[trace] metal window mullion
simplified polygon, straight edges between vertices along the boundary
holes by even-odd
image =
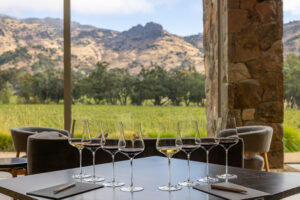
[[[64,129],[66,130],[70,130],[71,118],[71,23],[71,6],[70,1],[72,0],[64,0],[64,52]]]

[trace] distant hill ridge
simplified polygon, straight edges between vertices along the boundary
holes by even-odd
[[[109,68],[120,68],[127,69],[132,73],[138,73],[142,66],[148,68],[158,65],[168,70],[179,68],[185,68],[194,67],[200,72],[204,72],[203,59],[203,47],[202,42],[203,38],[201,34],[185,37],[178,36],[165,31],[161,25],[153,22],[148,22],[145,26],[139,25],[133,27],[126,31],[120,32],[112,30],[103,29],[88,25],[82,25],[76,22],[72,22],[72,66],[75,71],[79,71],[83,74],[95,68],[95,64],[100,61],[106,61],[110,63]],[[62,69],[63,63],[63,21],[60,19],[48,18],[40,19],[36,18],[18,19],[10,17],[0,14],[0,69],[14,68],[18,68],[25,71],[34,72],[40,71],[47,67],[53,67],[58,69]]]
[[[118,68],[127,69],[132,73],[138,73],[142,66],[148,68],[158,65],[168,70],[179,68],[185,68],[194,67],[200,72],[204,71],[203,57],[204,53],[203,46],[203,38],[202,34],[193,35],[185,37],[178,36],[165,31],[161,25],[153,22],[150,22],[145,25],[137,25],[123,32],[99,28],[89,25],[83,25],[76,22],[72,22],[72,65],[74,70],[84,74],[95,68],[95,64],[100,61],[106,61],[110,63],[109,68]],[[31,72],[41,71],[48,67],[59,69],[63,69],[63,22],[61,19],[49,18],[40,19],[36,18],[18,19],[0,14],[0,69],[16,68]],[[300,54],[300,21],[294,21],[284,25],[283,41],[285,54],[292,53]]]
[[[285,55],[291,53],[300,54],[300,21],[294,21],[284,25],[283,39],[284,51]]]

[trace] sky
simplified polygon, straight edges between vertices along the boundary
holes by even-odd
[[[203,31],[203,13],[202,0],[71,0],[71,5],[72,20],[85,24],[93,25],[98,27],[120,31],[127,30],[133,26],[140,24],[145,25],[147,22],[152,21],[161,24],[168,32],[182,36],[190,35],[199,33]],[[62,18],[63,14],[63,0],[0,0],[0,13],[15,17],[22,18],[35,17],[42,18],[47,17]],[[284,21],[285,23],[296,20],[300,20],[300,0],[283,0],[284,4]]]

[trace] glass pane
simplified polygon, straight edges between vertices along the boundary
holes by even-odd
[[[13,150],[10,133],[10,129],[14,127],[25,126],[39,126],[46,127],[63,128],[63,107],[62,103],[63,97],[63,23],[62,19],[63,15],[63,2],[60,0],[45,0],[41,1],[33,0],[11,0],[9,1],[0,1],[0,149],[9,150]]]
[[[186,1],[182,0],[171,1],[143,0],[126,0],[122,1],[112,0],[108,1],[84,0],[72,0],[72,61],[73,83],[72,97],[74,103],[72,117],[77,119],[82,118],[107,120],[140,121],[144,124],[148,137],[156,137],[156,133],[153,129],[153,123],[162,120],[169,120],[173,121],[180,120],[205,119],[204,71],[202,33],[203,29],[203,8],[201,0]]]
[[[284,143],[286,152],[300,152],[300,110],[299,112],[300,104],[299,82],[300,74],[300,48],[299,25],[300,15],[297,11],[300,7],[300,1],[295,1],[283,0],[284,13],[283,17],[284,25],[283,43],[284,47],[284,97],[285,101],[284,103],[285,107],[284,118]],[[293,154],[286,154],[284,158],[286,163],[295,163],[300,162],[300,157]]]

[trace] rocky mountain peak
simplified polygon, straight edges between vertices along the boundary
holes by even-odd
[[[159,32],[163,32],[163,28],[162,25],[152,22],[148,22],[144,27],[145,31],[154,32],[152,31]]]
[[[145,25],[146,26],[138,25],[133,27],[127,31],[124,31],[122,34],[127,37],[129,37],[134,40],[143,39],[147,38],[150,39],[155,39],[163,36],[164,35],[163,28],[161,25],[153,22],[150,22]]]

